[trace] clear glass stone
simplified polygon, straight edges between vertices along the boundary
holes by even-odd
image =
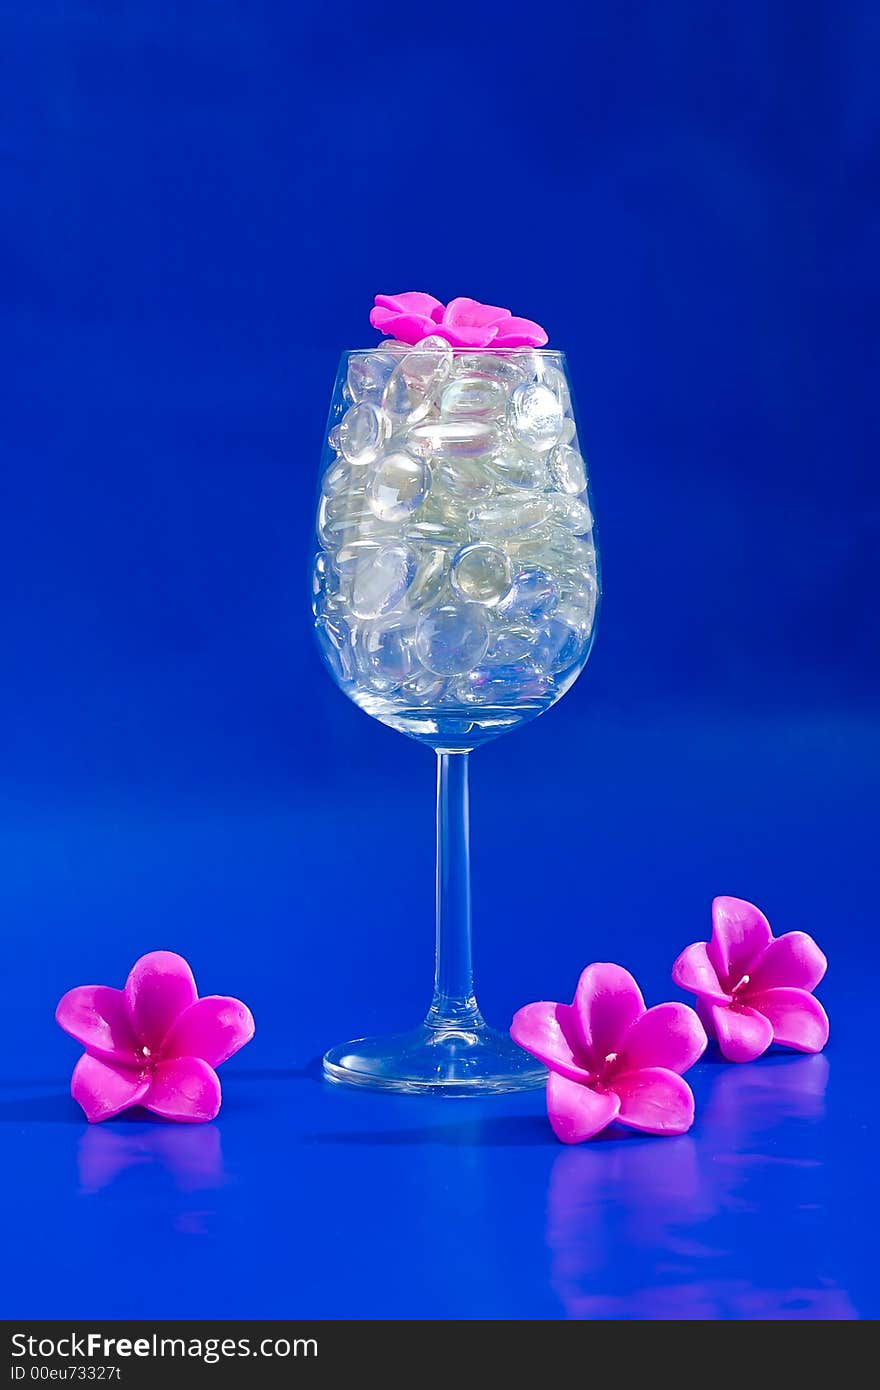
[[[576,425],[574,419],[570,417],[566,417],[563,422],[560,437],[560,444],[571,444],[577,448],[577,434]]]
[[[504,490],[526,490],[540,493],[545,487],[548,480],[546,465],[542,458],[522,453],[512,446],[508,445],[492,458],[489,467],[492,475]]]
[[[587,649],[590,627],[584,623],[577,610],[566,607],[560,609],[541,625],[532,653],[536,666],[549,673],[556,674],[568,670],[580,660]]]
[[[401,696],[414,704],[431,706],[441,704],[447,692],[447,681],[433,673],[422,668],[418,668],[401,686]]]
[[[324,616],[330,618],[340,618],[348,620],[350,616],[350,607],[349,596],[346,588],[341,588],[335,593],[325,593],[320,600],[315,602],[314,607],[315,616]]]
[[[433,333],[416,343],[411,351],[431,353],[440,358],[446,365],[449,371],[453,369],[454,359],[454,350],[447,340]]]
[[[340,427],[338,423],[332,427],[328,435],[328,443],[330,447],[338,452],[339,448],[339,441]]]
[[[482,705],[520,703],[530,699],[540,699],[550,690],[551,683],[547,676],[526,662],[510,666],[497,666],[483,664],[456,679],[453,684],[454,695],[465,704],[478,704]]]
[[[316,636],[323,656],[339,683],[344,684],[354,679],[356,670],[351,632],[346,622],[339,616],[325,616],[317,619],[315,626]]]
[[[526,378],[527,372],[520,361],[515,357],[506,358],[495,354],[468,353],[458,358],[457,363],[462,372],[481,376],[499,383],[508,391],[514,386],[520,384]]]
[[[316,530],[319,541],[326,550],[334,546],[336,538],[330,528],[330,521],[328,515],[330,500],[326,494],[322,494],[319,504],[316,522]]]
[[[522,661],[528,657],[536,640],[537,633],[534,627],[523,623],[509,622],[494,625],[490,633],[489,643],[484,658],[484,665],[512,665]]]
[[[364,401],[354,405],[348,410],[339,425],[339,448],[348,462],[354,465],[370,465],[378,458],[388,433],[388,421],[386,415],[372,403]]]
[[[367,498],[374,513],[381,519],[387,521],[396,521],[416,511],[424,502],[430,486],[430,473],[424,461],[405,452],[401,451],[383,455],[374,466],[367,484]]]
[[[426,338],[399,361],[390,376],[383,392],[382,403],[384,409],[396,424],[414,423],[425,418],[432,408],[440,390],[450,374],[453,357],[452,348],[444,340],[437,338]]]
[[[319,512],[319,524],[323,524],[322,541],[328,549],[341,544],[355,532],[362,538],[380,538],[388,535],[390,528],[375,517],[362,491],[342,493],[328,499],[323,499]]]
[[[322,482],[323,491],[329,498],[352,486],[352,474],[351,467],[343,457],[338,457],[328,466]]]
[[[337,570],[345,572],[353,572],[363,560],[375,556],[381,548],[382,540],[374,537],[364,537],[356,535],[346,539],[336,552],[335,557],[335,563]]]
[[[500,539],[520,535],[545,523],[551,511],[550,504],[544,497],[524,494],[521,499],[500,498],[489,506],[482,508],[474,519],[474,528],[481,537]]]
[[[581,621],[591,627],[598,598],[598,584],[595,578],[587,574],[577,577],[561,574],[559,578],[561,599],[565,606],[581,611]]]
[[[356,520],[349,519],[346,524],[346,528],[340,538],[340,543],[354,539],[371,540],[379,542],[389,542],[399,538],[394,524],[381,520],[369,510],[362,515],[359,515]]]
[[[554,575],[537,564],[521,568],[514,576],[511,592],[502,609],[505,619],[516,621],[530,621],[535,622],[550,616],[559,605],[559,587]]]
[[[434,465],[434,475],[443,491],[451,495],[450,500],[453,504],[445,513],[451,519],[461,515],[454,502],[467,504],[490,496],[494,489],[494,482],[481,460],[466,458],[455,459],[450,458],[437,460]],[[436,498],[438,505],[442,506],[444,498],[439,491]]]
[[[576,536],[580,536],[590,532],[593,524],[592,515],[588,506],[578,498],[569,496],[563,493],[555,493],[550,496],[553,508],[553,516],[555,521]]]
[[[345,617],[347,613],[347,603],[340,593],[319,589],[313,593],[311,607],[314,618],[325,617],[329,618],[340,617]]]
[[[422,418],[430,408],[430,402],[411,389],[406,377],[402,374],[399,364],[387,383],[382,395],[382,407],[392,421],[394,427],[412,420]]]
[[[548,470],[552,481],[560,492],[576,496],[585,491],[587,484],[586,468],[580,452],[566,444],[560,444],[551,452],[548,462]]]
[[[377,518],[367,504],[365,493],[343,492],[331,498],[323,496],[319,505],[317,524],[319,538],[324,549],[333,550],[354,538],[353,533],[359,538],[379,540],[391,538],[391,526]]]
[[[433,603],[441,594],[445,584],[449,566],[449,549],[440,547],[425,547],[418,557],[418,566],[415,577],[407,593],[407,605],[414,610],[419,610]]]
[[[375,352],[354,354],[350,357],[346,384],[349,395],[354,402],[368,401],[379,404],[386,385],[399,359],[397,355],[386,350],[379,350]]]
[[[316,609],[320,609],[328,596],[334,596],[338,593],[340,586],[339,575],[331,557],[323,552],[316,555],[313,566],[312,575],[312,593]]]
[[[397,689],[411,673],[414,666],[413,629],[388,624],[374,623],[364,627],[358,635],[357,647],[365,673],[375,689],[387,692]]]
[[[402,601],[417,569],[415,554],[409,547],[403,544],[393,544],[385,546],[373,555],[368,557],[357,567],[352,588],[352,610],[359,618],[376,618],[395,609]]]
[[[582,583],[564,584],[564,607],[571,620],[589,632],[593,625],[598,597],[598,586],[596,582],[585,575]]]
[[[554,528],[549,523],[532,529],[520,536],[510,538],[505,545],[516,569],[526,565],[547,563],[550,568],[555,567],[557,560],[555,540],[557,534],[567,536],[571,534]]]
[[[468,494],[461,477],[462,470],[478,470],[479,466],[467,460],[456,462],[455,469],[462,488],[461,496],[444,485],[444,479],[451,480],[452,476],[446,464],[441,465],[435,461],[432,478],[432,489],[421,516],[433,520],[456,526],[460,532],[467,532],[473,508],[472,499]],[[482,475],[477,471],[477,478]]]
[[[504,551],[484,543],[477,543],[463,548],[455,557],[452,564],[451,577],[453,586],[463,600],[494,607],[505,598],[510,589],[512,576],[510,561]]]
[[[591,536],[587,538],[573,535],[569,530],[556,529],[555,544],[564,556],[570,571],[579,574],[588,573],[595,577],[596,569],[596,548]]]
[[[535,374],[538,382],[554,393],[564,416],[571,413],[571,399],[569,387],[564,373],[552,362],[543,357],[538,356]]]
[[[440,676],[450,676],[462,674],[472,669],[481,661],[488,643],[488,626],[482,609],[476,604],[447,603],[425,612],[420,619],[416,631],[416,652],[424,667]]]
[[[507,403],[507,390],[503,384],[487,376],[473,375],[456,375],[444,388],[440,398],[440,415],[447,419],[488,420],[499,418],[505,414]]]
[[[437,547],[458,548],[467,537],[467,527],[455,518],[445,518],[441,515],[435,514],[429,516],[418,513],[418,519],[407,525],[405,538],[415,543],[427,543]]]
[[[529,383],[516,387],[511,395],[508,418],[513,433],[528,449],[542,454],[553,448],[559,441],[563,423],[563,410],[557,397],[548,386],[538,383]]]
[[[499,444],[498,430],[494,424],[484,421],[450,420],[439,420],[422,423],[409,430],[407,436],[407,447],[420,456],[431,459],[438,458],[488,458],[497,451]]]

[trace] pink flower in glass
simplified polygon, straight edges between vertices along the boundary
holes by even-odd
[[[735,897],[715,897],[712,906],[712,935],[709,942],[697,942],[687,947],[673,964],[672,977],[676,984],[698,996],[697,1010],[710,1036],[717,1039],[723,1056],[732,1062],[747,1062],[761,1056],[773,1042],[804,1052],[820,1052],[829,1038],[829,1023],[826,1013],[811,992],[824,976],[828,962],[812,937],[796,930],[774,939],[767,917],[753,904]]]
[[[370,317],[370,323],[381,332],[392,336],[405,343],[413,344],[435,333],[436,324],[442,316],[444,307],[441,301],[428,294],[420,292],[406,292],[398,295],[376,295]]]
[[[572,1004],[536,1001],[516,1013],[510,1031],[516,1043],[548,1065],[547,1100],[548,1118],[556,1136],[564,1143],[578,1143],[593,1136],[614,1120],[652,1134],[682,1134],[693,1125],[694,1097],[682,1075],[700,1058],[708,1042],[696,1013],[686,1005],[665,1002],[647,1010],[633,975],[615,963],[593,963],[582,972]]]
[[[134,965],[122,990],[102,985],[86,985],[72,989],[62,997],[54,1016],[61,1027],[87,1048],[72,1073],[71,1092],[91,1123],[108,1119],[137,1104],[167,1119],[188,1122],[212,1121],[221,1107],[221,1085],[214,1069],[254,1037],[254,1021],[249,1009],[237,999],[223,996],[198,997],[192,971],[183,957],[167,951],[154,951],[140,958]]]
[[[441,337],[455,347],[463,348],[532,346],[541,347],[547,343],[548,337],[542,327],[533,321],[513,316],[509,310],[463,297],[455,298],[446,307],[432,296],[421,292],[408,292],[400,295],[377,295],[370,316],[370,323],[382,332],[393,336],[404,343],[413,344],[428,336]]]

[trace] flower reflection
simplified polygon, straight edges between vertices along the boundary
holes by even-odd
[[[570,1318],[698,1318],[706,1316],[701,1290],[687,1287],[681,1275],[696,1252],[688,1229],[708,1214],[703,1207],[695,1140],[685,1137],[657,1142],[644,1139],[610,1140],[590,1148],[568,1150],[560,1154],[552,1168],[548,1204],[547,1238],[552,1256],[551,1282]]]
[[[763,1058],[760,1066],[747,1067],[719,1065],[708,1089],[703,1117],[703,1130],[717,1141],[723,1138],[728,1143],[741,1142],[744,1136],[761,1134],[776,1128],[784,1120],[820,1121],[825,1115],[825,1096],[829,1075],[829,1062],[822,1054],[801,1058],[780,1055]]]
[[[91,1194],[103,1190],[126,1171],[135,1167],[155,1169],[168,1176],[177,1190],[186,1193],[223,1186],[226,1180],[219,1129],[213,1125],[185,1127],[149,1124],[142,1127],[130,1125],[116,1129],[89,1127],[82,1136],[78,1151],[79,1182],[82,1193]]]
[[[851,1319],[857,1316],[847,1293],[835,1280],[833,1259],[822,1261],[823,1231],[835,1218],[825,1202],[837,1200],[824,1172],[821,1144],[813,1141],[824,1116],[829,1067],[824,1057],[770,1059],[756,1068],[702,1067],[698,1083],[703,1097],[693,1135],[660,1142],[639,1137],[613,1139],[558,1154],[549,1183],[546,1236],[551,1258],[551,1281],[568,1317],[578,1319]]]

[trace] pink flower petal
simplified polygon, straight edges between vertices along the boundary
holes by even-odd
[[[478,327],[442,323],[433,325],[431,332],[436,336],[442,337],[454,347],[484,347],[493,343],[497,335],[497,327],[493,325],[486,325]]]
[[[370,315],[371,325],[380,331],[408,344],[414,344],[435,332],[436,326],[430,318],[414,314],[404,314],[381,308],[374,308]]]
[[[173,1024],[163,1046],[164,1058],[199,1057],[213,1067],[217,1067],[245,1045],[254,1036],[255,1026],[250,1010],[238,999],[222,996],[204,996],[190,1006]]]
[[[772,1029],[774,1042],[804,1052],[813,1053],[821,1051],[827,1042],[829,1034],[829,1021],[824,1009],[817,999],[805,989],[777,987],[750,996],[749,1004],[767,1020]]]
[[[696,1000],[696,1013],[706,1032],[709,1039],[717,1040],[717,1035],[712,1014],[713,1005],[708,999],[698,996]]]
[[[477,328],[495,324],[502,320],[509,320],[511,315],[509,310],[495,306],[483,304],[476,300],[464,297],[459,297],[449,302],[443,313],[441,322],[446,325]]]
[[[822,980],[827,968],[827,959],[812,938],[802,931],[793,931],[772,940],[762,955],[751,969],[749,985],[743,991],[744,996],[750,999],[753,993],[782,986],[793,987],[810,991]]]
[[[403,314],[411,314],[427,318],[433,321],[439,320],[444,310],[443,303],[429,294],[422,292],[406,292],[396,295],[385,295],[379,294],[374,297],[374,305],[378,308],[384,308]]]
[[[570,1144],[582,1142],[602,1130],[616,1118],[619,1108],[618,1097],[611,1092],[598,1092],[552,1071],[547,1083],[546,1100],[549,1121],[556,1136],[561,1142]]]
[[[390,332],[397,320],[403,316],[401,312],[382,307],[375,307],[370,311],[369,320],[372,326],[384,332]]]
[[[620,1122],[633,1128],[654,1134],[681,1134],[690,1129],[694,1118],[694,1098],[688,1083],[678,1074],[661,1066],[655,1066],[615,1075],[612,1084],[621,1104],[617,1118]]]
[[[715,1032],[722,1054],[731,1062],[749,1062],[763,1054],[773,1041],[773,1029],[767,1018],[752,1008],[744,1005],[728,1006],[709,1005]]]
[[[141,957],[132,968],[125,985],[125,996],[136,1035],[155,1054],[160,1048],[172,1024],[183,1011],[195,1002],[197,993],[191,969],[182,957],[172,952],[156,951]]]
[[[573,1004],[574,1018],[570,1035],[575,1052],[597,1070],[609,1054],[618,1052],[626,1031],[645,1010],[643,998],[636,982],[629,972],[614,963],[594,963],[587,967],[580,976]]]
[[[613,1065],[613,1075],[657,1067],[681,1074],[688,1070],[699,1058],[705,1050],[707,1042],[705,1031],[694,1010],[685,1004],[670,1002],[652,1007],[635,1020],[623,1038],[617,1058]]]
[[[522,318],[512,317],[499,323],[499,330],[495,346],[502,347],[528,346],[543,347],[548,341],[548,335],[542,327],[535,322]]]
[[[515,1015],[510,1028],[510,1034],[515,1042],[536,1057],[552,1070],[575,1081],[585,1081],[589,1074],[579,1063],[569,1041],[571,1007],[553,1002],[541,1001],[524,1006]]]
[[[683,989],[718,1002],[729,1003],[732,997],[725,992],[720,983],[715,969],[707,955],[707,942],[696,942],[684,949],[676,960],[672,968],[672,980]]]
[[[715,898],[712,904],[713,933],[707,948],[707,955],[717,974],[720,983],[731,993],[768,946],[773,936],[765,915],[753,904],[737,898],[721,896]]]
[[[143,1079],[138,1072],[125,1070],[85,1053],[75,1067],[71,1082],[71,1095],[81,1106],[89,1122],[94,1123],[113,1117],[128,1108],[141,1102],[149,1090],[149,1079]]]
[[[155,1071],[152,1084],[143,1103],[150,1111],[172,1120],[197,1123],[212,1120],[219,1112],[221,1101],[221,1089],[219,1079],[210,1065],[199,1057],[176,1057],[160,1063]]]
[[[55,1015],[56,1020],[65,1031],[85,1046],[92,1055],[134,1067],[138,1065],[136,1054],[137,1045],[123,991],[105,986],[86,985],[74,988],[66,993],[58,1004]]]

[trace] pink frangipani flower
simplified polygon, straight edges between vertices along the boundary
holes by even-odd
[[[802,931],[793,931],[774,939],[768,920],[754,904],[737,898],[722,896],[712,902],[712,933],[710,941],[693,943],[680,954],[672,968],[673,982],[697,995],[699,1016],[727,1060],[746,1063],[762,1055],[773,1041],[799,1051],[813,1053],[821,1051],[829,1037],[829,1021],[822,1006],[811,993],[824,976],[828,961],[813,939]]]
[[[593,963],[582,972],[572,1004],[535,1002],[517,1011],[510,1030],[514,1040],[551,1069],[547,1085],[547,1113],[554,1132],[563,1143],[577,1143],[590,1138],[615,1120],[636,1129],[655,1134],[682,1134],[693,1125],[694,1097],[682,1075],[699,1059],[707,1045],[706,1033],[693,1009],[679,1003],[664,1003],[647,1009],[634,976],[615,963]]]
[[[429,336],[440,337],[457,348],[509,348],[521,346],[542,347],[549,341],[546,332],[536,322],[513,316],[509,310],[463,297],[456,298],[445,306],[431,295],[420,292],[407,292],[397,295],[377,295],[369,318],[372,326],[404,343],[414,344]]]
[[[221,1085],[214,1069],[254,1037],[254,1021],[249,1009],[237,999],[224,996],[198,996],[191,968],[179,954],[156,950],[140,958],[133,967],[122,990],[97,984],[76,987],[62,997],[55,1014],[59,1026],[87,1048],[73,1071],[71,1091],[90,1123],[108,1119],[137,1104],[167,1119],[186,1122],[212,1121],[221,1107]]]

